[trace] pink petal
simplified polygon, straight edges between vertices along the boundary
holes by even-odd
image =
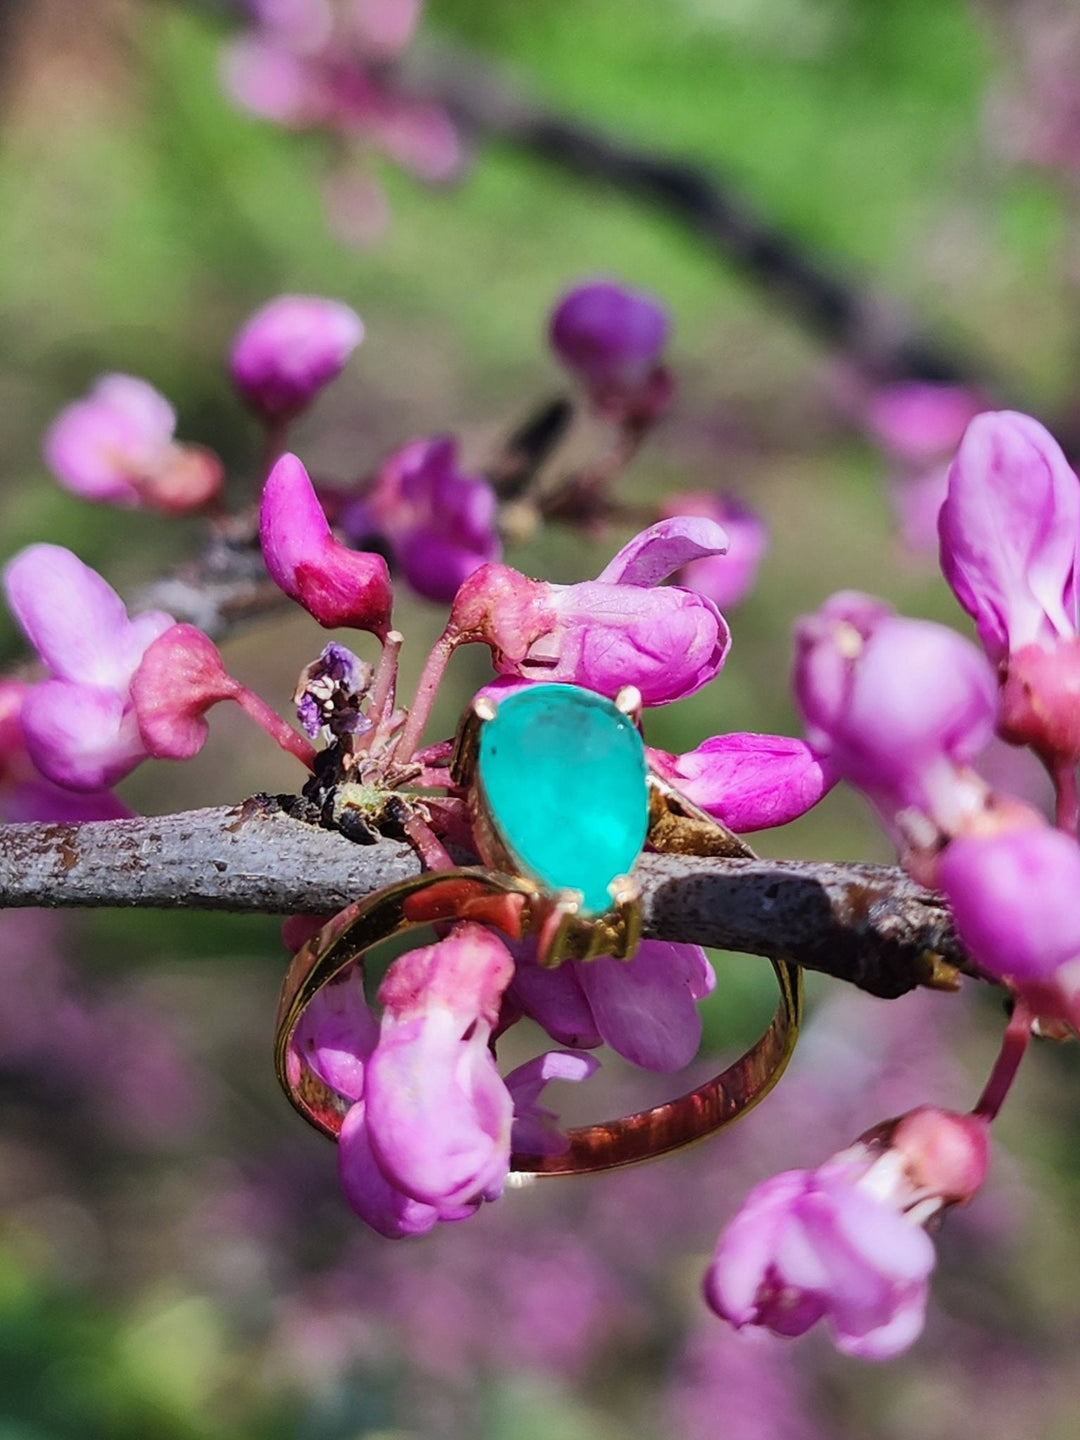
[[[597,578],[599,583],[656,586],[682,566],[694,560],[725,553],[728,548],[728,535],[715,520],[696,516],[676,516],[657,523],[637,535],[617,553]]]
[[[22,724],[28,753],[39,771],[49,779],[62,786],[81,791],[98,791],[110,788],[145,759],[147,753],[140,736],[134,713],[123,697],[113,690],[56,680],[43,682],[31,689],[23,705]]]
[[[738,733],[707,738],[696,750],[677,757],[649,750],[650,764],[693,802],[739,833],[786,824],[812,808],[836,784],[835,768],[805,741],[791,737]]]
[[[358,1103],[351,1107],[344,1120],[338,1140],[338,1176],[348,1203],[367,1224],[386,1238],[394,1239],[424,1234],[437,1223],[440,1214],[436,1208],[413,1199],[394,1187],[383,1174],[373,1154],[368,1137],[364,1103]]]
[[[793,1206],[805,1192],[810,1179],[810,1172],[797,1170],[779,1174],[756,1186],[747,1197],[738,1213],[722,1233],[705,1281],[706,1300],[715,1311],[736,1326],[755,1323],[758,1317],[758,1297],[773,1262],[780,1237],[790,1221]]]
[[[657,941],[643,941],[631,961],[620,961],[604,956],[588,962],[573,962],[598,1030],[604,1041],[630,1062],[655,1072],[671,1072],[684,1068],[694,1058],[700,1042],[702,1025],[696,1001],[711,991],[716,979],[702,949],[696,946]]]
[[[992,412],[977,417],[968,428],[949,474],[949,492],[939,516],[942,568],[959,601],[975,621],[982,641],[993,661],[1026,644],[1076,636],[1078,620],[1078,547],[1080,543],[1080,483],[1053,437],[1035,419],[1013,412]]]
[[[56,545],[38,544],[21,551],[6,567],[4,578],[9,603],[28,639],[57,678],[89,685],[113,687],[124,691],[147,643],[144,636],[164,616],[144,617],[142,628],[133,629],[122,601],[105,580],[70,551]]]

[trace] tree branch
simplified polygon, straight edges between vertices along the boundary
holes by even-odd
[[[161,817],[73,824],[23,824],[0,827],[0,906],[196,908],[238,912],[330,914],[371,891],[419,873],[420,864],[408,844],[383,839],[372,845],[358,845],[333,832],[289,817],[270,799],[255,799],[237,807],[198,810]],[[652,938],[693,942],[746,953],[790,959],[884,997],[896,997],[920,984],[947,983],[953,967],[975,973],[959,946],[942,900],[917,886],[899,869],[864,865],[644,855],[634,872],[641,885],[644,930]]]

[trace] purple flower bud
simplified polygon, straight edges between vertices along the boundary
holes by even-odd
[[[385,560],[378,554],[352,551],[334,539],[305,468],[295,455],[286,454],[274,465],[264,487],[260,512],[260,536],[264,558],[272,580],[291,598],[299,602],[325,629],[345,626],[368,631],[384,640],[390,625],[392,588]]]
[[[969,425],[949,474],[949,491],[939,517],[942,570],[962,606],[973,618],[986,651],[995,664],[1033,642],[1047,647],[1078,636],[1077,550],[1080,545],[1080,483],[1054,439],[1035,419],[1011,411],[981,414]]]
[[[349,357],[364,336],[363,324],[354,311],[344,304],[316,297],[287,295],[276,298],[254,313],[239,331],[232,347],[230,366],[233,381],[249,405],[268,423],[293,417],[309,405],[321,389],[341,373]]]
[[[836,768],[836,772],[865,791],[887,818],[901,807],[915,807],[947,831],[954,825],[956,805],[967,806],[967,792],[956,789],[956,770],[969,764],[990,739],[996,705],[995,676],[978,648],[947,627],[897,616],[873,597],[845,591],[832,597],[816,614],[803,618],[796,626],[795,695],[805,719],[809,743]]]
[[[799,817],[819,802],[837,781],[833,763],[819,756],[806,741],[791,737],[741,733],[710,737],[693,751],[679,756],[649,748],[649,765],[696,805],[740,833],[779,826]]]
[[[705,595],[724,612],[739,605],[753,588],[760,563],[768,546],[768,530],[762,517],[734,497],[720,492],[692,492],[670,497],[664,503],[664,516],[698,516],[713,520],[723,528],[728,538],[728,547],[724,554],[691,561],[675,573],[675,583]]]
[[[293,1047],[305,1065],[333,1090],[353,1103],[363,1097],[365,1064],[375,1047],[378,1036],[378,1021],[366,1002],[362,970],[355,964],[321,990],[306,1007],[294,1033]]]
[[[549,331],[551,344],[562,363],[573,372],[596,397],[624,394],[641,386],[657,363],[667,339],[669,323],[665,308],[650,296],[607,281],[596,281],[575,288],[560,299],[551,317]]]
[[[500,559],[501,547],[496,528],[496,499],[491,485],[485,479],[466,475],[457,468],[456,445],[452,438],[416,439],[393,454],[382,465],[369,492],[343,509],[339,522],[349,541],[363,546],[377,539],[387,543],[408,584],[422,597],[441,603],[451,603],[462,583],[481,565]]]

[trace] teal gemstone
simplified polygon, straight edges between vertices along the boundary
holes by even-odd
[[[498,702],[496,717],[481,726],[476,772],[487,811],[522,875],[553,889],[571,888],[582,892],[584,911],[595,914],[610,908],[609,883],[631,869],[644,843],[649,818],[643,741],[633,723],[606,698],[572,685],[540,684],[514,692]]]

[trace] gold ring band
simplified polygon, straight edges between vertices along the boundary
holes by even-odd
[[[479,868],[463,868],[428,873],[389,887],[351,905],[332,919],[295,955],[283,983],[278,1009],[274,1069],[291,1103],[308,1122],[335,1139],[351,1102],[330,1089],[304,1062],[291,1043],[301,1016],[314,997],[367,951],[392,936],[440,921],[471,919],[492,925],[516,939],[543,923],[546,901],[531,882]],[[514,1153],[510,1169],[521,1174],[583,1174],[627,1165],[678,1149],[724,1128],[752,1108],[771,1090],[785,1069],[798,1036],[802,1007],[801,969],[792,962],[772,961],[781,999],[768,1029],[744,1055],[710,1080],[670,1102],[614,1120],[569,1130],[567,1150],[557,1155]]]

